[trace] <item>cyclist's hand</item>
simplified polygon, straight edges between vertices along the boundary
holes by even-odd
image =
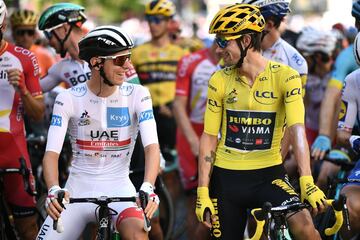
[[[18,92],[22,95],[26,95],[28,92],[28,91],[25,84],[25,78],[23,72],[22,72],[18,69],[8,69],[7,72],[9,84],[11,84],[17,92]]]
[[[315,215],[319,212],[323,212],[326,207],[326,198],[323,192],[314,184],[313,177],[311,176],[301,176],[300,179],[301,199],[302,203],[304,200],[308,201],[311,206],[313,209],[313,214]]]
[[[145,209],[144,208],[144,212],[148,219],[151,219],[153,215],[157,209],[159,205],[160,201],[158,196],[155,192],[154,194],[154,188],[152,184],[148,182],[144,182],[139,189],[147,193],[148,201],[148,202]]]
[[[359,154],[360,152],[360,136],[352,135],[349,140],[350,143],[352,148],[355,152]]]
[[[324,135],[318,135],[313,144],[312,145],[311,150],[312,154],[311,152],[312,158],[313,156],[315,160],[322,160],[324,157],[327,151],[329,151],[331,148],[331,141],[329,137]]]
[[[196,215],[199,221],[203,223],[207,227],[211,228],[211,226],[210,215],[212,218],[215,211],[215,209],[211,200],[209,196],[209,191],[207,187],[198,187],[197,190],[196,212]]]
[[[63,210],[63,209],[57,200],[59,191],[64,191],[65,193],[65,201],[69,201],[70,194],[69,193],[67,189],[63,188],[63,189],[58,186],[59,185],[53,185],[48,191],[48,196],[47,196],[45,204],[46,210],[49,216],[55,220],[57,220],[60,216],[60,215]]]

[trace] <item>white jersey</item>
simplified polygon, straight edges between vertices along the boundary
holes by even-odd
[[[64,82],[69,87],[75,86],[81,83],[83,83],[90,79],[91,73],[88,63],[84,61],[82,62],[69,58],[66,58],[55,64],[48,70],[48,74],[40,80],[40,84],[43,92],[47,92],[54,88],[62,82]]]
[[[298,71],[300,75],[307,75],[308,73],[308,68],[307,63],[303,56],[292,46],[284,40],[280,38],[279,39],[279,40],[274,43],[271,47],[263,51],[263,56],[268,59],[278,62],[282,63],[291,67],[297,71]]]
[[[145,147],[153,143],[158,143],[157,133],[155,120],[153,114],[151,97],[149,92],[144,86],[124,82],[112,95],[106,98],[102,98],[97,96],[91,92],[86,83],[80,84],[59,94],[55,101],[52,119],[48,134],[46,150],[60,153],[67,129],[69,129],[70,138],[72,145],[73,153],[73,157],[70,174],[91,176],[96,179],[102,180],[121,179],[128,179],[129,167],[131,156],[139,128],[143,145]]]
[[[351,73],[345,78],[343,91],[342,94],[341,110],[340,112],[338,125],[338,129],[341,130],[347,131],[351,133],[354,127],[359,125],[360,119],[360,68]]]

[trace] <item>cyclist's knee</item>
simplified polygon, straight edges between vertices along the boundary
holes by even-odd
[[[291,233],[295,236],[295,239],[312,239],[316,240],[317,239],[321,239],[319,234],[315,228],[310,214],[307,210],[303,210],[298,213],[292,216],[288,219],[289,224]]]
[[[35,215],[18,218],[15,218],[14,220],[16,228],[17,231],[20,237],[20,239],[28,240],[32,240],[36,238],[38,232],[37,219],[37,214],[33,214]]]
[[[121,237],[121,239],[127,239],[131,240],[138,239],[147,239],[147,234],[144,230],[144,218],[143,211],[138,208],[134,207],[131,207],[126,209],[120,213],[116,222],[116,225],[117,229],[120,233]]]

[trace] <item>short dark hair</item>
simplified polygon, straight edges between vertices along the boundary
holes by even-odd
[[[272,16],[270,16],[266,19],[265,20],[267,23],[269,20],[273,22],[274,23],[274,27],[277,29],[279,28],[283,19],[283,17],[279,18],[281,17]]]
[[[261,50],[261,45],[262,33],[256,32],[251,32],[247,34],[251,37],[251,40],[249,48],[253,48],[255,51],[260,52]],[[236,39],[238,45],[240,46],[240,42],[241,42],[244,36],[240,37],[241,38]]]

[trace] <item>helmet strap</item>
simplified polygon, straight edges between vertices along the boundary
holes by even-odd
[[[245,57],[246,57],[248,49],[249,49],[252,44],[250,43],[247,47],[243,48],[242,44],[241,46],[241,42],[240,38],[236,40],[237,43],[240,50],[240,58],[236,65],[237,68],[240,68],[242,65]]]
[[[70,24],[70,28],[69,31],[68,31],[63,39],[60,39],[58,35],[54,32],[53,31],[54,35],[60,44],[60,55],[63,59],[64,58],[67,52],[68,51],[64,48],[64,44],[65,42],[68,38],[69,37],[73,27],[74,26]]]
[[[108,78],[107,78],[105,74],[103,65],[101,65],[99,71],[100,71],[100,75],[103,79],[103,82],[109,86],[114,86],[114,84],[112,84]]]

